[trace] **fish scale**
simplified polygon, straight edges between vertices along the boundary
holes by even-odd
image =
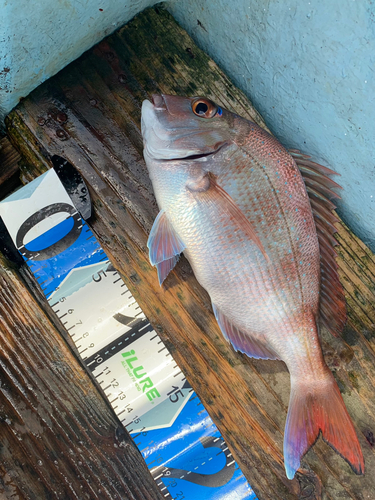
[[[206,98],[187,98],[163,95],[153,97],[153,102],[145,101],[142,106],[142,130],[144,145],[144,155],[160,211],[151,231],[148,242],[151,263],[157,267],[160,284],[177,263],[178,255],[183,252],[189,261],[197,279],[210,295],[213,311],[224,336],[236,350],[255,358],[280,359],[286,363],[291,376],[291,392],[284,439],[284,453],[286,474],[289,479],[293,478],[303,456],[322,433],[324,439],[347,460],[355,472],[363,473],[364,461],[355,431],[333,376],[324,362],[318,335],[319,302],[321,265],[321,247],[324,277],[335,263],[323,256],[333,254],[322,239],[318,240],[317,226],[325,238],[331,228],[333,217],[321,205],[315,213],[323,222],[316,226],[308,194],[296,161],[302,162],[308,175],[314,174],[316,180],[306,179],[307,187],[324,200],[334,183],[319,172],[333,172],[309,161],[305,156],[295,152],[296,162],[278,141],[255,124],[225,110]],[[336,299],[332,303],[324,302],[324,310],[333,306],[335,320],[332,324],[343,325],[345,311]],[[335,297],[335,290],[341,289],[332,287],[328,296]]]
[[[284,216],[280,208],[281,203],[280,198],[282,194],[275,195],[276,190],[281,189],[284,181],[279,180],[280,176],[274,165],[270,165],[269,159],[264,159],[264,163],[268,160],[265,168],[258,161],[250,170],[243,168],[238,177],[233,170],[226,170],[218,180],[236,200],[239,206],[255,227],[257,232],[266,248],[274,265],[272,274],[281,269],[278,278],[279,282],[285,281],[285,274],[289,275],[289,284],[298,280],[298,275],[293,281],[291,276],[299,274],[300,279],[308,284],[308,288],[305,293],[311,288],[315,294],[315,303],[311,304],[313,311],[317,311],[316,288],[319,284],[319,278],[314,283],[312,278],[318,276],[319,262],[319,253],[316,232],[312,234],[313,245],[309,245],[309,252],[304,248],[299,247],[300,241],[307,242],[302,232],[308,232],[309,226],[313,224],[309,202],[307,196],[294,197],[294,206],[290,210],[293,215],[293,210],[298,209],[293,218]],[[238,192],[232,191],[232,185],[231,178],[236,178],[237,185],[244,186]],[[292,165],[292,173],[288,175],[288,171],[283,173],[283,178],[294,177],[297,168]],[[260,211],[265,221],[254,218],[253,214]],[[296,267],[296,262],[304,262],[303,268]],[[295,290],[287,284],[283,285],[289,287],[290,293],[294,295]],[[299,172],[297,172],[300,185],[304,188]],[[309,276],[302,280],[303,275],[309,270]],[[288,246],[292,241],[293,232],[294,246]],[[285,223],[290,221],[289,228],[285,227]],[[273,193],[274,199],[271,203],[269,200]],[[267,180],[263,173],[263,172],[267,172]],[[270,193],[269,185],[274,191]],[[290,252],[293,256],[288,259]],[[304,211],[303,204],[307,205]],[[307,266],[308,270],[302,271]],[[310,263],[314,264],[312,269]]]

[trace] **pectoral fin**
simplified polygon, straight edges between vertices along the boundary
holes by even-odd
[[[211,203],[220,206],[222,210],[226,212],[233,218],[240,228],[258,247],[268,262],[269,258],[266,253],[263,245],[250,221],[246,217],[229,194],[217,183],[213,175],[208,174],[196,181],[196,187],[191,181],[187,187],[190,191],[195,193],[197,199],[206,203]]]
[[[177,262],[179,254],[183,252],[185,246],[182,241],[174,230],[165,213],[162,209],[155,220],[150,233],[147,244],[149,251],[149,258],[152,265],[156,266],[158,271],[159,283],[161,284]]]
[[[278,357],[271,347],[267,345],[265,341],[263,342],[250,334],[243,332],[233,325],[223,313],[212,303],[213,312],[217,321],[226,340],[232,344],[235,350],[243,353],[250,357],[258,359],[279,359]]]

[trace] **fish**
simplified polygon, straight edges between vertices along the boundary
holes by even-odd
[[[334,246],[337,242],[332,236],[335,230],[332,199],[340,197],[334,189],[340,187],[331,177],[336,172],[312,161],[309,156],[295,150],[286,150],[277,139],[254,123],[227,110],[206,97],[187,97],[167,95],[152,95],[152,101],[143,101],[141,126],[146,164],[160,211],[154,222],[147,242],[151,264],[156,267],[160,286],[177,263],[182,252],[187,258],[198,281],[210,296],[214,315],[225,339],[238,351],[257,359],[283,360],[289,370],[291,389],[285,428],[283,448],[286,477],[293,479],[303,457],[321,435],[324,440],[347,461],[355,473],[364,474],[364,460],[356,432],[333,375],[324,360],[319,340],[320,321],[335,335],[339,335],[345,325],[346,313],[344,294],[338,277]]]

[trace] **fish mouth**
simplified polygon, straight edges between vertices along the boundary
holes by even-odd
[[[227,145],[227,142],[222,142],[218,147],[212,151],[208,153],[196,154],[180,157],[172,158],[164,160],[165,161],[186,161],[197,160],[205,158],[212,156],[216,154],[223,148]]]

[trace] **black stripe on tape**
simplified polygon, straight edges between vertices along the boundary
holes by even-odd
[[[107,360],[140,338],[148,332],[153,331],[153,328],[147,319],[140,320],[129,330],[112,342],[97,352],[86,359],[84,361],[87,367],[92,371],[94,371],[98,365]]]

